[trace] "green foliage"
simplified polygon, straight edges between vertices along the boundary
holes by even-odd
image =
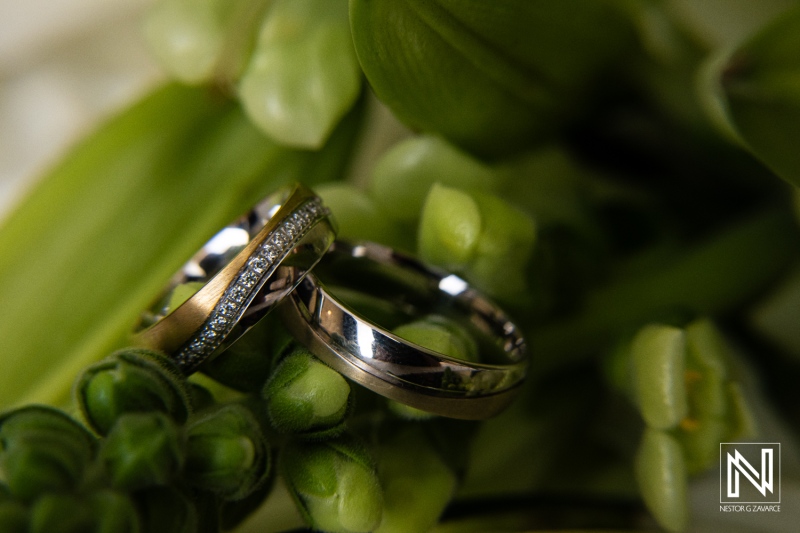
[[[612,2],[572,0],[567,5],[556,6],[545,0],[506,0],[488,3],[477,0],[459,3],[451,0],[438,2],[377,0],[350,0],[350,13],[354,42],[359,61],[375,93],[405,122],[412,127],[444,136],[454,143],[482,156],[508,155],[527,146],[531,139],[551,134],[583,101],[587,88],[630,42],[633,33]]]
[[[798,293],[777,281],[796,268],[800,250],[796,199],[777,177],[800,184],[797,54],[800,13],[788,0],[707,3],[612,0],[158,0],[144,22],[145,37],[170,76],[199,87],[164,86],[101,126],[52,169],[0,227],[1,407],[46,401],[63,407],[75,374],[74,400],[94,434],[60,410],[34,405],[0,414],[0,531],[190,533],[301,526],[272,486],[286,487],[306,525],[329,533],[631,528],[643,504],[663,530],[680,531],[694,527],[687,499],[695,477],[717,466],[719,443],[750,437],[793,443],[797,418],[796,344],[771,342],[766,329],[792,335]],[[187,382],[165,355],[134,348],[117,351],[170,275],[217,229],[282,184],[297,180],[316,186],[317,190],[338,220],[340,237],[373,240],[417,255],[503,303],[531,346],[531,372],[514,406],[484,424],[449,420],[380,397],[349,381],[298,345],[275,315],[261,323]],[[496,363],[478,311],[467,324],[450,320],[452,309],[396,290],[390,297],[358,285],[336,292],[399,337],[446,355],[482,364]],[[198,287],[190,282],[158,300],[174,308]],[[481,505],[455,503],[462,520],[445,511],[455,498],[481,498]],[[763,312],[762,299],[783,301],[782,312]],[[362,72],[374,92],[362,95]],[[758,379],[771,395],[760,397]]]
[[[722,104],[728,113],[727,117],[736,132],[751,151],[777,174],[796,186],[800,186],[800,157],[796,148],[796,140],[800,134],[800,98],[798,92],[800,69],[800,60],[795,52],[800,44],[800,9],[795,7],[762,29],[733,52],[718,74],[717,82],[721,89]]]
[[[294,181],[313,183],[335,177],[348,157],[355,121],[346,121],[321,152],[295,151],[270,141],[254,128],[234,102],[217,96],[206,88],[192,89],[171,84],[152,93],[84,140],[35,187],[23,205],[4,223],[0,235],[0,255],[6,258],[0,265],[0,298],[13,313],[2,313],[4,335],[0,336],[0,353],[11,354],[4,362],[5,372],[0,375],[0,407],[22,402],[64,401],[70,384],[65,380],[123,343],[136,319],[167,280],[209,236],[279,185]],[[41,335],[43,322],[61,331],[60,335]],[[58,221],[58,232],[54,230],[42,220]],[[59,276],[54,276],[47,265],[59,265]]]

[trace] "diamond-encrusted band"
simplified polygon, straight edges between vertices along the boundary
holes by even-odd
[[[184,369],[190,369],[195,367],[215,351],[235,326],[252,300],[275,270],[300,240],[314,225],[330,213],[317,198],[304,204],[285,219],[257,249],[228,287],[212,313],[201,329],[196,332],[173,357],[179,366]]]
[[[142,314],[142,320],[133,341],[137,344],[165,352],[173,359],[184,373],[191,373],[208,358],[222,352],[253,326],[295,288],[308,272],[323,256],[335,238],[335,228],[330,212],[310,189],[299,185],[284,188],[266,198],[243,216],[221,230],[198,251],[171,279],[158,303]],[[164,303],[177,297],[174,290],[187,283],[199,284],[199,288],[179,304]]]

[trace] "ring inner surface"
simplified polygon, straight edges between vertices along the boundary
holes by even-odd
[[[477,342],[481,365],[507,365],[521,362],[525,357],[525,344],[511,321],[497,306],[490,302],[457,276],[436,272],[413,260],[384,247],[351,245],[338,241],[334,244],[335,252],[327,254],[315,268],[314,275],[324,286],[325,291],[376,327],[389,332],[402,325],[427,316],[441,316],[458,324]]]

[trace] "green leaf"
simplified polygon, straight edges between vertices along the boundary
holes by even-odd
[[[234,103],[208,91],[171,85],[159,90],[115,118],[75,148],[64,161],[52,170],[0,229],[0,321],[3,331],[0,342],[4,371],[0,376],[0,406],[32,401],[59,402],[67,396],[72,379],[86,365],[118,347],[169,277],[216,231],[283,183],[302,180],[308,184],[338,176],[349,152],[357,116],[348,117],[323,151],[314,153],[287,149],[267,139],[251,125]]]
[[[276,0],[265,18],[253,55],[240,81],[239,89],[242,101],[251,119],[265,132],[279,142],[298,147],[317,148],[324,143],[338,122],[354,104],[360,92],[361,75],[352,42],[347,16],[347,0]]]
[[[778,175],[796,186],[800,186],[800,152],[796,149],[800,138],[800,56],[797,52],[800,47],[800,8],[794,8],[765,27],[736,50],[722,67],[717,79],[722,91],[722,104],[727,112],[727,117],[741,139],[752,152]]]
[[[458,145],[483,156],[496,156],[511,153],[530,145],[531,141],[563,127],[563,119],[584,103],[584,97],[610,62],[631,41],[632,33],[625,20],[610,3],[598,0],[573,0],[557,3],[546,0],[350,0],[350,12],[354,43],[362,67],[376,94],[406,123],[416,129],[439,133]]]

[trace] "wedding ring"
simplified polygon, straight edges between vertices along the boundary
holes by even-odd
[[[526,375],[527,361],[525,342],[518,329],[502,310],[459,277],[427,266],[415,259],[378,244],[364,242],[351,244],[337,240],[312,273],[303,280],[279,308],[287,328],[314,354],[343,375],[381,395],[421,410],[448,417],[464,419],[484,419],[499,413],[514,397]],[[443,315],[461,322],[478,338],[482,338],[481,353],[489,362],[474,363],[449,357],[402,339],[367,319],[334,294],[335,286],[339,286],[341,295],[353,290],[370,293],[404,316]]]
[[[296,286],[325,253],[335,238],[335,229],[328,210],[314,193],[302,185],[295,185],[271,195],[242,217],[216,234],[171,280],[163,294],[170,294],[177,285],[198,281],[203,286],[179,306],[168,312],[157,310],[144,318],[142,330],[135,335],[136,343],[168,353],[185,373],[191,373],[204,361],[222,352],[264,316]]]

